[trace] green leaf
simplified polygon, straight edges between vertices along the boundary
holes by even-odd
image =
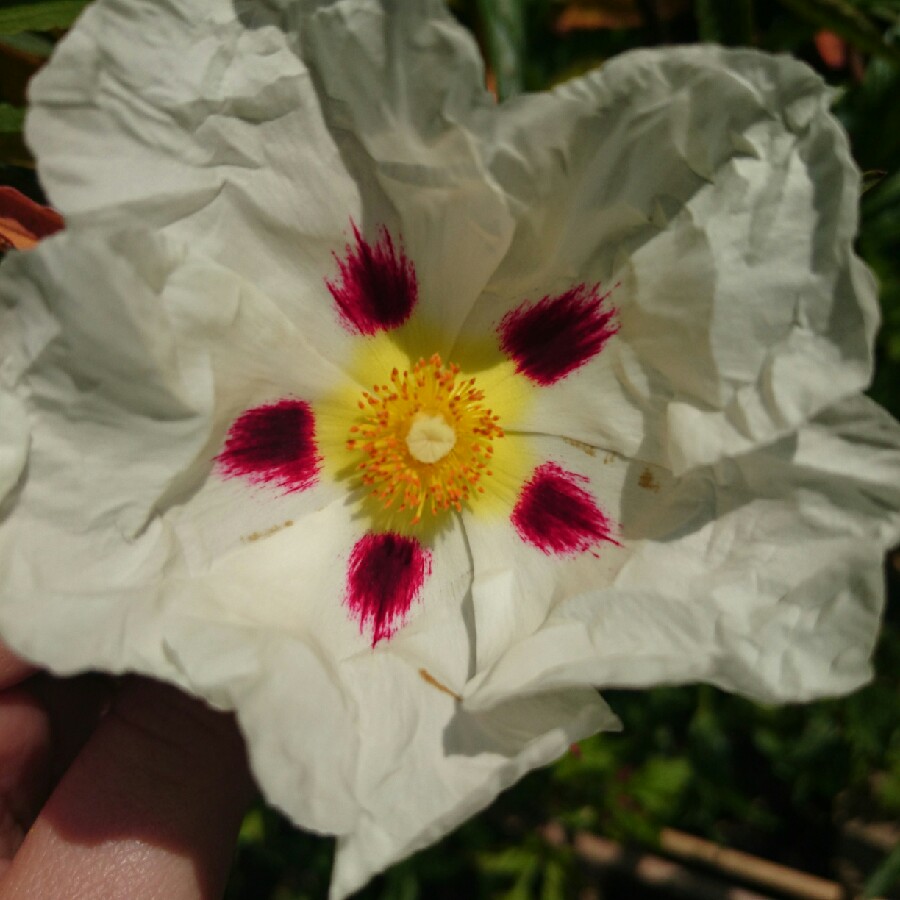
[[[578,754],[570,753],[565,755],[554,765],[553,778],[562,782],[581,783],[596,776],[611,777],[620,763],[617,758],[615,745],[607,739],[608,735],[602,734],[580,741]]]
[[[382,895],[382,900],[416,900],[419,896],[419,886],[414,867],[409,859],[402,863],[389,869],[385,876],[385,885]]]
[[[695,9],[700,39],[705,42],[713,42],[731,46],[747,46],[752,44],[754,31],[753,0],[696,0]]]
[[[900,846],[897,846],[887,857],[869,878],[866,883],[862,894],[863,900],[870,900],[875,897],[886,896],[891,889],[900,882]]]
[[[635,773],[629,786],[631,795],[641,806],[644,811],[654,817],[664,820],[670,816],[673,808],[689,783],[692,774],[689,762],[684,758],[669,758],[659,756],[648,759],[644,766]]]
[[[483,25],[489,61],[495,76],[499,98],[503,99],[522,92],[524,87],[525,27],[523,4],[518,0],[478,0],[478,8]]]
[[[888,23],[893,24],[900,23],[900,2],[897,0],[855,0],[858,6],[865,8],[868,13],[874,16],[882,19]]]
[[[265,822],[262,810],[255,808],[249,811],[245,816],[240,829],[239,836],[239,842],[242,844],[260,844],[264,842],[266,833]]]
[[[9,134],[16,134],[21,132],[24,123],[25,109],[4,103],[0,103],[0,133]]]
[[[550,860],[544,868],[542,889],[540,894],[541,900],[565,900],[566,894],[566,868],[560,860]]]
[[[40,34],[29,32],[23,32],[15,34],[6,34],[0,37],[0,48],[11,48],[37,57],[46,58],[51,54],[54,45],[52,41]]]
[[[510,847],[498,852],[492,853],[487,852],[479,854],[478,858],[479,866],[483,871],[493,875],[517,876],[525,871],[529,871],[537,864],[538,856],[533,847]]]
[[[64,29],[70,27],[74,21],[90,0],[21,0],[17,1],[0,10],[0,34],[12,34],[24,31],[44,31],[54,29]]]
[[[900,63],[900,49],[890,43],[867,15],[848,0],[780,0],[781,4],[815,25],[832,30],[863,51],[886,57]]]
[[[881,169],[865,170],[862,174],[861,194],[865,194],[883,181],[888,175],[888,171]]]
[[[532,896],[532,887],[540,867],[540,863],[539,859],[534,857],[528,866],[521,871],[512,889],[503,895],[503,900],[531,900]]]

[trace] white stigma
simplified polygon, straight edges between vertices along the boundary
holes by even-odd
[[[420,462],[429,464],[434,463],[444,458],[454,448],[457,438],[456,433],[441,415],[422,412],[417,412],[413,419],[406,437],[406,443],[411,456]]]

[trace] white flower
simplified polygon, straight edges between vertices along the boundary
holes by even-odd
[[[858,180],[820,79],[792,60],[705,48],[635,53],[550,93],[495,107],[483,91],[476,49],[436,0],[243,3],[197,0],[166,4],[97,0],[35,82],[28,130],[50,198],[65,213],[69,231],[5,262],[0,280],[0,633],[17,651],[61,673],[93,668],[155,674],[238,714],[262,791],[301,825],[340,836],[332,894],[343,898],[378,870],[445,833],[529,769],[553,759],[573,740],[616,722],[593,688],[703,680],[765,700],[801,699],[851,690],[866,680],[882,595],[882,549],[900,534],[900,433],[890,417],[858,395],[869,379],[876,308],[872,278],[852,253]]]

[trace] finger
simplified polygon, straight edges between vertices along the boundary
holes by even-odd
[[[0,689],[15,685],[24,680],[36,671],[35,667],[27,663],[7,648],[4,644],[0,643]]]
[[[39,702],[28,692],[22,689],[11,689],[0,694],[0,876],[6,870],[49,791],[50,729],[49,718]]]
[[[48,801],[0,885],[0,897],[7,900],[57,896],[63,884],[68,900],[86,900],[101,896],[108,900],[201,900],[221,897],[242,814],[253,793],[241,739],[231,718],[213,711],[168,686],[135,678],[126,685]]]
[[[50,773],[53,783],[57,782],[76,757],[104,714],[108,710],[116,692],[116,681],[112,677],[93,673],[67,678],[57,678],[44,673],[40,673],[31,679],[23,686],[38,700],[49,716],[52,737],[51,746]]]
[[[73,678],[59,679],[40,673],[18,687],[0,691],[0,876],[5,871],[50,792],[52,786],[69,766],[98,722],[112,695],[111,679],[97,675],[86,675]]]

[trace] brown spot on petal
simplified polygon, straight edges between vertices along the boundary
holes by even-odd
[[[431,686],[453,698],[458,702],[462,702],[462,697],[437,679],[424,668],[420,668],[418,671],[423,680]]]
[[[563,441],[569,445],[581,451],[591,457],[597,456],[597,448],[585,442],[575,439],[564,437]]]
[[[248,535],[244,536],[241,540],[246,543],[253,542],[269,537],[286,528],[290,527],[294,524],[292,520],[286,520],[285,522],[270,527],[261,531],[254,532]]]
[[[649,467],[645,467],[639,478],[638,483],[640,487],[657,493],[661,490],[661,485],[655,478]]]

